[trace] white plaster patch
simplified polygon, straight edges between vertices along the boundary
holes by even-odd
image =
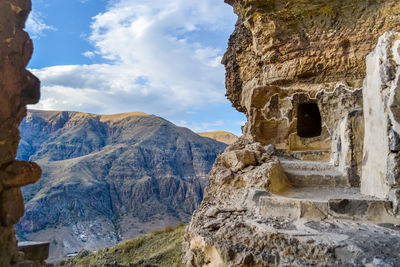
[[[386,70],[389,65],[394,63],[390,62],[391,45],[394,39],[400,36],[393,32],[388,32],[379,38],[377,47],[367,58],[367,75],[364,84],[363,94],[365,127],[364,148],[364,159],[362,171],[361,188],[361,193],[374,196],[381,198],[387,198],[389,193],[390,188],[387,182],[388,171],[387,166],[387,160],[389,153],[388,129],[390,114],[390,110],[385,100],[385,96],[381,89],[385,86],[387,82],[394,82]],[[400,60],[397,52],[397,58],[394,60]],[[396,41],[398,48],[400,42]]]
[[[393,45],[392,49],[393,57],[394,61],[399,65],[400,65],[400,40],[396,40]]]

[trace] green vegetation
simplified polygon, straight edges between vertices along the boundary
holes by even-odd
[[[152,267],[158,266],[179,267],[184,266],[181,260],[181,245],[183,238],[185,228],[185,224],[179,224],[176,226],[154,231],[149,234],[143,235],[131,240],[121,243],[110,249],[103,249],[96,253],[92,253],[87,251],[82,251],[75,257],[61,262],[61,266],[83,266],[87,267],[102,266],[145,266]]]

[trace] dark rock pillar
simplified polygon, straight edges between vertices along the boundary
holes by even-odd
[[[0,5],[0,266],[10,266],[18,259],[18,252],[14,226],[24,214],[24,205],[20,187],[29,184],[34,183],[40,178],[41,170],[35,163],[29,162],[16,161],[15,159],[20,138],[18,128],[20,123],[26,114],[26,105],[37,103],[40,97],[40,81],[26,69],[33,51],[32,41],[24,30],[26,20],[31,9],[31,0],[1,0]]]

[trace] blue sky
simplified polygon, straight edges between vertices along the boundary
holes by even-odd
[[[35,51],[28,68],[42,80],[42,98],[39,104],[29,108],[52,110],[72,110],[102,114],[142,111],[163,117],[180,126],[184,126],[196,131],[226,130],[241,136],[240,126],[244,124],[245,116],[235,110],[225,96],[224,77],[224,67],[220,63],[236,20],[231,7],[220,0],[42,0],[32,0],[33,10],[28,20],[26,28],[34,41]]]

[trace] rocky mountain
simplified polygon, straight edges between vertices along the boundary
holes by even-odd
[[[19,240],[51,241],[51,254],[50,261],[81,249],[96,250],[101,247],[111,246],[122,240],[165,226],[188,221],[193,211],[202,200],[204,187],[208,184],[208,174],[217,155],[225,149],[226,145],[211,139],[202,137],[185,128],[178,127],[162,118],[144,113],[129,113],[113,115],[98,115],[76,112],[31,110],[20,126],[21,140],[17,159],[37,162],[42,167],[43,175],[39,182],[24,188],[23,192],[26,205],[26,214],[16,227]]]
[[[214,131],[212,132],[203,132],[197,133],[201,136],[210,138],[218,141],[229,145],[235,143],[238,139],[239,138],[235,135],[229,132],[223,131]]]

